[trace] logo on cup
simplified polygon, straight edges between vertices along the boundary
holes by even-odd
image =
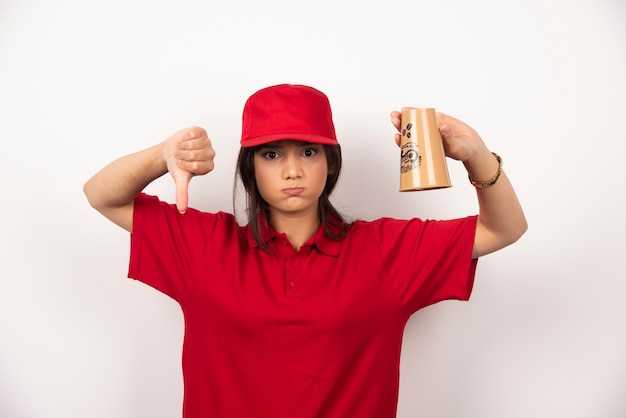
[[[403,144],[401,148],[401,173],[405,173],[410,171],[416,168],[420,167],[422,159],[421,155],[419,155],[417,142],[410,141]],[[410,131],[413,127],[412,123],[408,123],[405,129],[402,130],[402,135],[408,139],[412,136]]]

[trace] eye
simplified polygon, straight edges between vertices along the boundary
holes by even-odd
[[[303,150],[302,155],[306,157],[311,157],[315,156],[318,152],[317,149],[313,148],[307,148]]]
[[[265,158],[270,159],[274,159],[278,157],[278,153],[275,151],[269,150],[271,151],[268,151],[263,154]]]

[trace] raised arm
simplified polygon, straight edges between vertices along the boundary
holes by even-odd
[[[461,121],[443,113],[438,113],[438,122],[440,131],[442,135],[446,155],[453,159],[462,161],[466,168],[469,176],[479,186],[483,185],[484,188],[476,187],[477,196],[479,205],[479,214],[472,256],[476,258],[498,250],[515,242],[527,231],[527,221],[512,185],[503,170],[493,185],[486,185],[494,178],[500,167],[498,159],[487,147],[477,132],[468,125]],[[392,122],[396,128],[400,127],[400,112],[394,111],[391,115]],[[400,135],[396,133],[396,141],[399,145]]]
[[[197,126],[178,131],[163,142],[141,151],[124,156],[108,164],[85,183],[83,189],[91,206],[117,225],[131,232],[133,215],[134,199],[147,185],[169,171],[176,185],[176,202],[179,212],[184,213],[187,208],[188,198],[188,183],[194,175],[206,174],[213,169],[213,159],[215,154],[205,130]]]

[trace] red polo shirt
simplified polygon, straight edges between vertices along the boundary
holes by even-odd
[[[426,306],[447,299],[468,300],[477,262],[470,259],[477,217],[446,221],[398,220],[385,218],[370,222],[356,221],[345,239],[338,241],[328,239],[322,228],[296,252],[284,235],[271,230],[265,235],[272,255],[258,249],[247,226],[239,227],[233,216],[225,213],[210,214],[191,209],[181,216],[174,206],[142,194],[135,201],[129,275],[178,300],[184,314],[185,330],[183,349],[184,400],[183,413],[184,418],[395,418],[398,396],[400,353],[404,327],[411,314]]]

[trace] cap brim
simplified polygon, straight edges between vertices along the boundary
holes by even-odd
[[[242,139],[240,142],[241,146],[245,148],[269,143],[282,140],[291,140],[328,145],[339,145],[337,139],[322,136],[299,133],[281,133],[279,134],[271,134],[252,138]]]

